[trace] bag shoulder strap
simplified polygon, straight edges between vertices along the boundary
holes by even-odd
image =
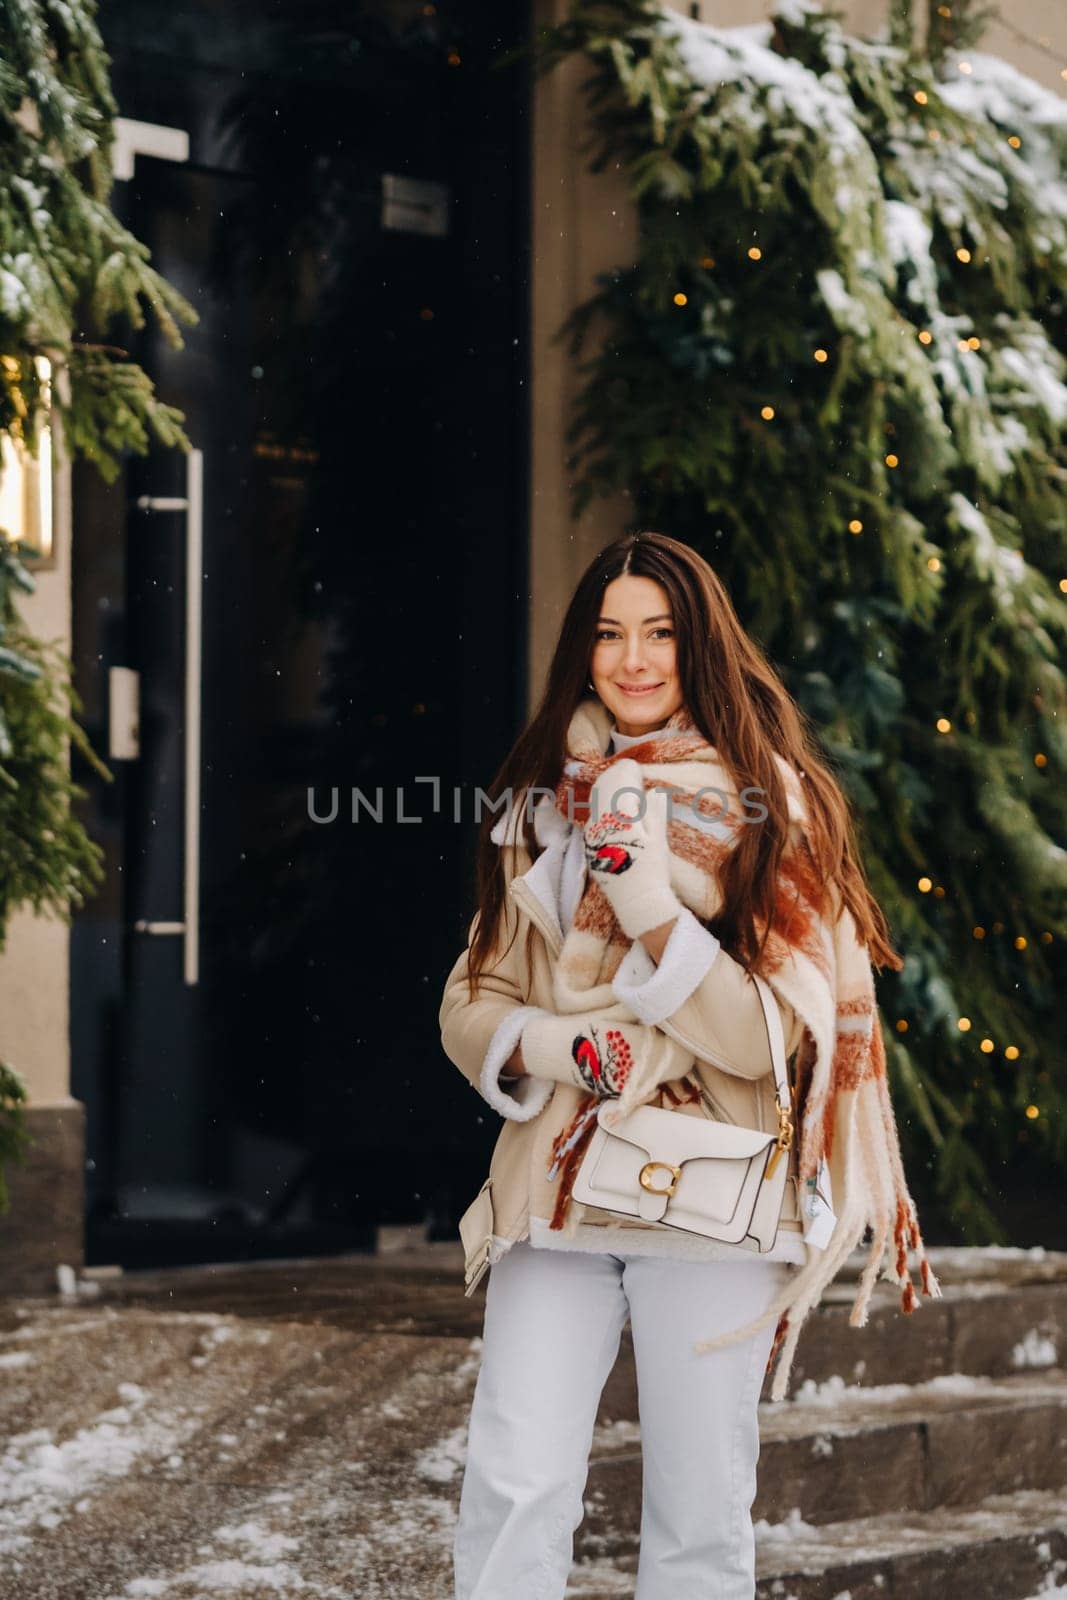
[[[780,1106],[791,1106],[791,1095],[786,1062],[784,1035],[780,1011],[772,990],[765,980],[757,974],[751,974],[759,996],[764,1018]]]

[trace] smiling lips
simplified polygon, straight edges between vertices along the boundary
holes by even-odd
[[[663,686],[658,682],[657,684],[637,686],[617,685],[621,692],[630,695],[638,696],[648,694]]]

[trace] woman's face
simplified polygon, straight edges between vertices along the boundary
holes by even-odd
[[[597,694],[613,717],[619,733],[637,735],[660,728],[684,702],[676,664],[676,636],[668,596],[662,586],[653,579],[624,573],[605,586],[589,670]]]

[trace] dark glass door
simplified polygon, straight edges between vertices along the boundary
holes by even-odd
[[[158,267],[195,305],[200,319],[177,351],[151,329],[132,337],[135,354],[168,402],[180,408],[195,455],[155,448],[108,487],[84,467],[75,474],[75,673],[93,743],[111,761],[112,785],[84,773],[87,820],[108,858],[105,890],[77,917],[72,940],[73,1091],[89,1113],[89,1258],[134,1264],[372,1247],[379,1223],[425,1221],[447,1233],[479,1175],[491,1129],[440,1052],[435,1026],[440,984],[465,926],[473,817],[435,813],[416,777],[437,776],[444,792],[486,782],[512,733],[522,694],[525,529],[520,516],[526,421],[520,370],[525,294],[513,277],[522,194],[507,185],[524,167],[503,85],[485,75],[482,115],[418,93],[406,54],[403,93],[431,119],[395,163],[447,195],[449,228],[436,234],[386,226],[381,172],[338,256],[321,262],[303,239],[309,290],[299,305],[263,263],[264,178],[242,163],[177,163],[141,158],[117,201]],[[224,113],[241,75],[189,70],[192,126],[205,125],[205,80]],[[124,113],[145,116],[133,95],[140,44],[125,37],[112,43]],[[351,822],[352,787],[384,797],[382,822]],[[341,799],[332,824],[311,820],[309,790],[322,813],[334,789]],[[136,730],[121,711],[132,680],[140,697]],[[487,166],[483,144],[496,116],[499,147]],[[501,190],[482,192],[495,162]]]

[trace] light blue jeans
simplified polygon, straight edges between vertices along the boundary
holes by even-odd
[[[774,1334],[773,1323],[749,1340],[698,1355],[691,1345],[747,1321],[765,1308],[794,1267],[764,1260],[681,1260],[649,1255],[536,1248],[524,1239],[489,1269],[480,1367],[473,1398],[454,1550],[455,1600],[563,1600],[572,1564],[574,1533],[582,1521],[592,1436],[602,1390],[615,1362],[624,1326],[629,1316],[636,1363],[643,1467],[639,1563],[634,1600],[754,1600],[753,1506],[759,1450],[758,1401]]]

